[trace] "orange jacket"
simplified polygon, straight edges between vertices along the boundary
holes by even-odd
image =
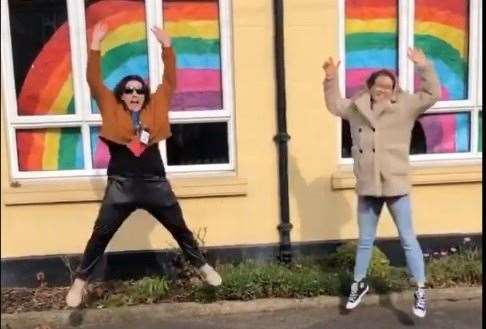
[[[119,144],[127,144],[134,138],[136,133],[133,127],[130,113],[115,97],[114,93],[104,85],[101,74],[100,57],[100,51],[93,50],[89,50],[87,68],[87,79],[91,92],[97,103],[102,117],[102,124],[100,136]],[[149,144],[153,144],[158,142],[171,136],[168,114],[169,110],[170,100],[176,87],[176,62],[174,53],[172,47],[164,47],[162,56],[164,64],[165,70],[162,83],[157,87],[156,92],[152,94],[149,102],[141,112],[140,119],[142,125],[150,134]]]

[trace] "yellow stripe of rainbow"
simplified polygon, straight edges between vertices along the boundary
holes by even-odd
[[[58,160],[60,144],[61,133],[60,129],[56,128],[46,129],[44,141],[44,149],[42,162],[42,166],[43,170],[58,170]]]
[[[166,22],[165,27],[172,38],[179,37],[194,37],[196,34],[198,38],[207,39],[219,39],[219,25],[217,21],[211,20],[207,20],[189,21],[182,20],[174,22]]]
[[[101,45],[101,54],[102,56],[107,52],[112,49],[128,43],[140,41],[146,38],[145,23],[143,22],[138,22],[136,23],[126,24],[119,27],[110,32],[103,41]]]
[[[124,25],[114,30],[108,34],[106,38],[102,43],[101,54],[103,55],[110,50],[127,43],[139,41],[145,39],[145,23],[135,23]],[[49,109],[49,113],[56,114],[65,114],[73,95],[72,73],[69,73],[55,100]]]
[[[396,19],[380,19],[368,20],[350,19],[346,19],[346,34],[361,33],[368,33],[372,32],[381,33],[391,33],[396,32],[398,27]]]
[[[433,22],[420,22],[415,25],[415,34],[419,34],[430,35],[435,37],[448,43],[459,52],[462,58],[466,57],[465,51],[467,48],[467,40],[466,36],[465,31],[457,28],[442,24]]]

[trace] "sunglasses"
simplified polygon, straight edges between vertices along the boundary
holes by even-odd
[[[145,89],[143,88],[125,88],[124,91],[125,94],[132,94],[135,90],[135,93],[139,95],[143,95],[145,93]]]

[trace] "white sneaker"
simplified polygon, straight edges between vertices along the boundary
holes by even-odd
[[[353,309],[359,305],[361,301],[365,294],[369,291],[369,287],[367,283],[363,280],[362,280],[358,282],[354,281],[351,286],[350,292],[346,306],[346,309],[350,310]]]
[[[203,277],[204,281],[206,281],[209,285],[214,286],[220,286],[222,283],[222,279],[220,275],[215,271],[213,267],[206,263],[207,264],[205,264],[199,268],[199,270]]]
[[[421,288],[418,288],[414,294],[415,304],[414,302],[413,312],[417,317],[424,318],[426,314],[426,306],[425,289]]]
[[[69,291],[66,297],[66,304],[70,307],[74,308],[78,307],[81,303],[84,297],[87,293],[87,281],[83,280],[79,278],[76,278]]]

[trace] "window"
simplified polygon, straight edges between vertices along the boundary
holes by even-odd
[[[481,51],[482,45],[482,3],[477,0],[417,0],[413,1],[401,0],[340,0],[340,32],[341,37],[340,56],[343,62],[341,76],[345,77],[341,82],[341,89],[347,98],[354,94],[362,85],[371,72],[383,68],[390,69],[398,75],[401,87],[412,92],[419,87],[413,65],[406,56],[407,47],[421,48],[432,62],[441,82],[442,99],[416,121],[412,133],[411,150],[411,160],[415,162],[425,162],[437,160],[467,160],[480,161],[482,157],[482,96],[481,92],[482,78],[480,73],[482,69]],[[350,154],[351,141],[349,125],[346,121],[342,121],[341,130],[341,163],[351,163]]]
[[[147,80],[152,90],[160,83],[163,71],[160,45],[148,28],[154,25],[164,26],[172,37],[172,42],[177,58],[178,85],[173,97],[169,115],[172,127],[172,137],[158,144],[168,173],[231,171],[235,168],[232,75],[230,59],[230,0],[189,1],[179,0],[90,0],[80,1],[58,0],[34,1],[9,0],[1,2],[2,10],[2,85],[6,115],[10,164],[13,178],[33,178],[105,175],[109,156],[108,148],[98,137],[102,118],[95,103],[90,95],[86,80],[87,39],[94,25],[101,20],[107,23],[109,32],[102,44],[102,71],[105,84],[112,89],[124,75],[137,74]]]

